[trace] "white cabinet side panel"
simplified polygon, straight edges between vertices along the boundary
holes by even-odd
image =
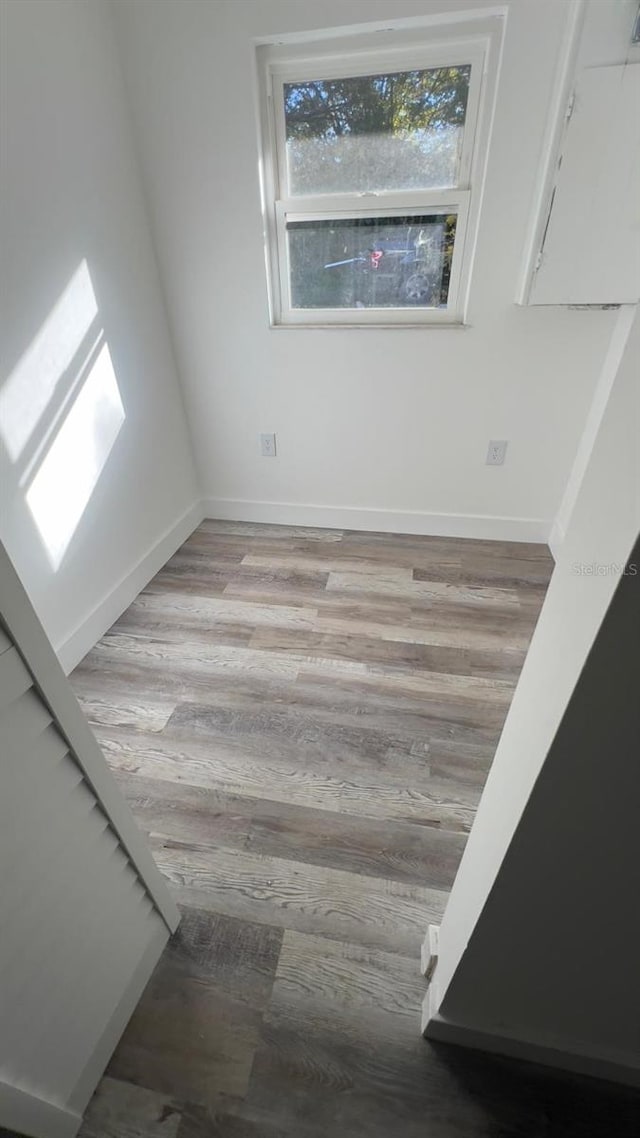
[[[80,1114],[169,935],[167,925],[51,710],[45,702],[8,628],[2,630],[0,658],[0,1125],[45,1138],[73,1136],[80,1122]]]
[[[583,71],[576,86],[573,109],[567,132],[540,264],[532,283],[531,304],[605,304],[636,303],[640,297],[640,63],[588,69]]]

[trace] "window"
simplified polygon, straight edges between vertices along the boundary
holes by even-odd
[[[386,36],[387,47],[371,49],[372,37],[258,48],[262,98],[263,190],[272,319],[274,325],[415,324],[462,322],[480,179],[478,124],[491,35],[429,43],[422,28],[419,39]]]

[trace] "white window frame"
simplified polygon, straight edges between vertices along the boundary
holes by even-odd
[[[273,327],[420,326],[464,324],[488,140],[488,105],[495,94],[497,47],[502,21],[496,17],[478,25],[452,39],[451,28],[420,29],[418,35],[369,35],[307,42],[264,44],[258,47],[259,102],[261,137],[261,181],[270,317]],[[454,188],[287,196],[286,132],[283,84],[400,71],[471,65],[471,72],[458,181]],[[447,308],[393,307],[357,309],[300,309],[292,307],[286,225],[290,221],[406,215],[429,213],[457,214]],[[387,41],[384,47],[375,47],[383,37]]]

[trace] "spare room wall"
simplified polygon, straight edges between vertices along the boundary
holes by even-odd
[[[521,308],[515,304],[556,68],[570,5],[550,0],[509,1],[502,67],[466,329],[270,329],[268,324],[254,98],[254,39],[265,36],[483,7],[467,0],[329,0],[320,7],[310,0],[215,1],[117,0],[114,5],[175,339],[209,515],[545,540],[556,513],[615,320],[614,312]],[[484,465],[489,438],[509,439],[508,460],[502,469]],[[259,456],[258,433],[276,431],[279,457],[267,460]]]
[[[88,649],[193,526],[191,514],[174,529],[197,498],[187,429],[143,201],[108,7],[94,0],[2,0],[2,368],[0,374],[0,534],[51,640],[69,667]]]

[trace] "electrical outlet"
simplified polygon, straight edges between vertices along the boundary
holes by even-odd
[[[490,440],[486,460],[486,465],[503,465],[505,461],[508,442],[507,440]]]
[[[276,457],[276,437],[275,433],[262,433],[260,436],[260,443],[261,455],[264,457]]]

